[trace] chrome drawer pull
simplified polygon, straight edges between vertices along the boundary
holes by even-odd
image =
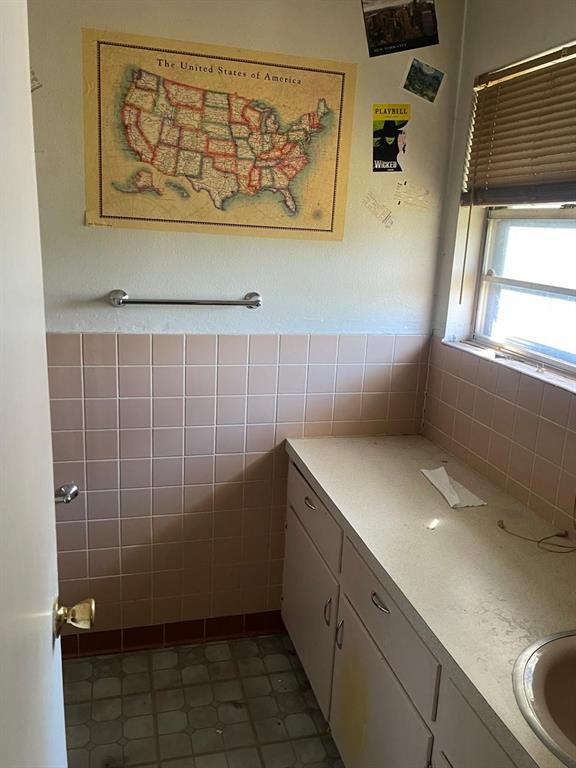
[[[341,619],[337,626],[336,633],[336,644],[339,649],[342,649],[343,643],[343,633],[344,621],[345,620]]]
[[[332,598],[330,597],[327,601],[324,606],[324,619],[327,626],[330,626],[331,622],[331,614]]]
[[[374,590],[371,594],[371,598],[372,602],[377,609],[386,614],[390,614],[390,611],[381,599]]]
[[[312,510],[316,510],[317,508],[312,502],[308,496],[307,495],[304,499],[304,502],[307,507]]]

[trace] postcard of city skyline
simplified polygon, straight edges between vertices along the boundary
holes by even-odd
[[[439,40],[435,4],[435,0],[361,0],[370,57],[377,56],[438,44]]]

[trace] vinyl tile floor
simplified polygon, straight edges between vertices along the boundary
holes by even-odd
[[[344,768],[308,681],[288,636],[283,634],[227,641],[220,641],[165,649],[68,660],[64,661],[64,686],[69,768]]]

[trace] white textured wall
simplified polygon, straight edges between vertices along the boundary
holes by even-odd
[[[454,148],[451,159],[442,229],[438,283],[438,296],[434,321],[435,333],[465,337],[469,334],[481,239],[482,216],[478,215],[472,220],[464,278],[463,301],[459,304],[467,215],[459,216],[459,203],[474,80],[477,75],[538,54],[574,40],[576,33],[576,0],[466,0],[466,20],[462,51],[462,70],[456,110]]]
[[[421,334],[430,328],[440,216],[450,144],[464,2],[460,0],[437,0],[441,45],[372,59],[368,55],[359,0],[49,0],[30,0],[31,64],[44,86],[33,96],[48,330],[231,332],[371,331]],[[81,27],[92,27],[359,63],[345,234],[343,242],[321,242],[84,227],[84,196],[81,49]],[[360,202],[371,191],[383,202],[390,201],[399,175],[371,173],[371,103],[401,101],[414,104],[404,178],[430,191],[430,210],[397,209],[393,229],[385,229]],[[134,295],[236,297],[253,288],[262,292],[266,304],[262,310],[229,309],[139,308],[113,310],[101,298],[117,286]],[[434,106],[401,89],[404,72],[413,54],[447,72],[447,80]]]

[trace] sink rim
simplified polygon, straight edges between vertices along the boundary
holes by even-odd
[[[524,717],[534,732],[558,758],[569,768],[576,768],[576,758],[568,754],[565,750],[543,726],[531,703],[529,695],[533,691],[531,680],[526,680],[525,671],[532,657],[546,645],[567,637],[576,637],[576,628],[555,633],[539,639],[526,648],[517,658],[512,673],[513,689],[517,703]],[[576,744],[574,748],[576,753]]]

